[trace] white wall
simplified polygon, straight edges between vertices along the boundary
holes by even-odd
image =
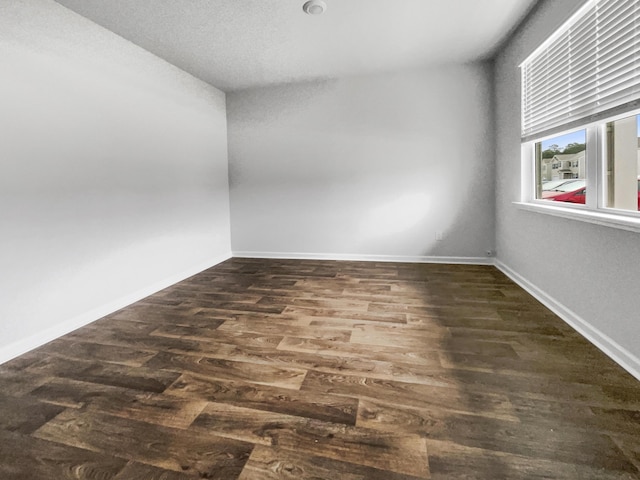
[[[497,169],[496,235],[498,258],[504,267],[577,326],[602,348],[606,349],[624,366],[640,375],[640,234],[550,216],[517,209],[512,202],[520,200],[521,161],[520,156],[520,81],[518,65],[582,4],[584,0],[568,0],[561,2],[545,0],[535,10],[528,20],[497,58],[495,65],[495,74]]]
[[[485,251],[494,248],[493,142],[489,64],[469,64],[379,75],[248,90],[227,94],[233,251],[239,255],[291,254],[334,257],[389,256],[397,259],[429,256],[485,258]],[[436,231],[443,231],[443,241],[435,242]]]
[[[0,362],[149,293],[230,256],[230,239],[226,137],[225,94],[49,0],[11,0],[0,5]]]

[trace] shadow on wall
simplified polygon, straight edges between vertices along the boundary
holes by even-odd
[[[291,85],[229,93],[227,100],[233,251],[323,254],[417,256],[431,255],[469,257],[483,256],[486,249],[493,249],[494,199],[491,124],[486,121],[490,111],[489,81],[490,71],[484,63],[342,79],[333,81]],[[436,232],[443,232],[443,242],[435,243]]]

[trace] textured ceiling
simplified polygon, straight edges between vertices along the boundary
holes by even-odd
[[[199,78],[225,91],[265,85],[377,72],[452,62],[466,62],[490,57],[498,46],[526,14],[537,0],[326,0],[328,10],[321,16],[305,15],[302,10],[303,0],[56,0],[61,4],[90,19]]]

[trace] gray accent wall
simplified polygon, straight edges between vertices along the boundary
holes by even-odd
[[[445,257],[486,258],[486,251],[494,248],[494,174],[490,64],[481,63],[465,65],[450,65],[386,74],[304,83],[234,92],[227,94],[227,114],[229,135],[232,245],[234,253],[325,255],[411,257]],[[436,232],[442,233],[442,241],[436,241]]]

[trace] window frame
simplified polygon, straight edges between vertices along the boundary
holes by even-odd
[[[640,233],[640,211],[624,210],[606,206],[607,144],[606,128],[608,123],[634,116],[640,115],[640,109],[636,109],[580,126],[538,137],[521,143],[522,174],[521,179],[521,200],[513,203],[520,209],[620,229]],[[566,202],[557,202],[536,198],[536,143],[580,130],[586,130],[586,153],[585,157],[586,179],[587,188],[596,194],[587,194],[585,205]]]

